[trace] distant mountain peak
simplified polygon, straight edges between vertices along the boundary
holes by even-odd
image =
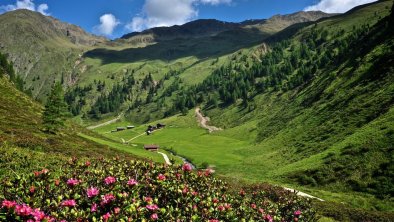
[[[315,21],[322,18],[331,16],[334,14],[329,14],[319,11],[314,11],[308,12],[302,11],[286,15],[275,15],[268,19],[252,19],[237,23],[222,21],[215,19],[200,19],[189,22],[182,25],[176,25],[169,27],[157,27],[145,30],[141,32],[132,32],[121,37],[121,39],[132,41],[135,40],[143,42],[149,39],[149,41],[154,41],[167,40],[177,38],[192,38],[216,35],[223,32],[239,30],[248,26],[260,26],[268,23],[276,25],[272,23],[278,23],[278,30],[274,28],[270,28],[269,34],[272,30],[279,31],[288,26],[298,23],[311,21]]]

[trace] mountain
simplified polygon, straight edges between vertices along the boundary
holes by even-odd
[[[167,27],[161,27],[153,28],[140,32],[135,32],[127,34],[120,38],[129,42],[149,42],[162,41],[182,38],[191,39],[218,35],[223,32],[236,30],[249,29],[268,34],[272,34],[284,29],[294,24],[314,21],[334,15],[318,11],[316,12],[299,12],[287,15],[277,15],[267,19],[248,20],[240,23],[226,22],[220,21],[213,19],[202,19],[193,21],[180,26],[178,25]]]
[[[35,98],[44,99],[49,90],[48,86],[54,81],[63,81],[72,85],[75,81],[75,76],[78,71],[73,69],[81,54],[92,46],[105,42],[106,39],[89,34],[77,26],[65,23],[51,17],[27,10],[17,10],[0,15],[0,23],[3,24],[0,28],[0,48],[1,52],[8,54],[9,60],[13,62],[16,73],[21,76],[25,83],[25,88],[31,90]]]
[[[393,71],[394,39],[392,29],[392,1],[380,1],[357,7],[344,14],[329,15],[319,12],[303,12],[282,16],[275,16],[266,20],[250,20],[239,23],[227,23],[214,20],[199,20],[180,26],[156,28],[139,33],[132,33],[111,42],[99,42],[95,45],[88,41],[78,49],[73,48],[78,44],[60,34],[61,41],[68,43],[50,53],[58,53],[63,49],[73,54],[67,62],[52,63],[54,69],[68,70],[64,83],[67,88],[66,99],[75,120],[86,125],[96,121],[105,121],[103,126],[94,129],[97,134],[84,137],[125,150],[136,150],[144,144],[158,144],[169,153],[181,156],[200,168],[213,167],[218,175],[234,183],[253,183],[262,181],[302,190],[327,201],[321,204],[324,212],[340,221],[352,220],[361,221],[364,215],[347,209],[355,207],[373,211],[393,212],[393,133],[394,75]],[[210,117],[209,124],[219,131],[210,132],[199,127],[195,116],[201,116],[200,109],[204,115]],[[159,122],[169,126],[148,136],[143,135],[147,125],[153,125]],[[137,126],[132,130],[108,133],[121,126]],[[387,221],[393,215],[387,212],[388,217],[369,217],[365,220]],[[37,72],[47,72],[38,66],[31,69]],[[16,62],[24,59],[25,53],[19,58],[10,56]],[[57,34],[51,34],[51,39],[58,39]],[[26,84],[35,84],[27,78]],[[20,51],[27,46],[21,43]],[[54,40],[42,40],[46,44]],[[19,100],[10,97],[8,101]]]
[[[244,45],[240,49],[210,56],[204,51],[206,47],[213,49],[223,35],[228,42],[235,30],[225,31],[209,38],[200,45],[186,44],[184,40],[165,41],[140,49],[90,51],[85,56],[85,62],[92,67],[91,73],[103,72],[86,82],[94,82],[94,78],[107,82],[101,93],[94,88],[84,94],[90,95],[101,94],[98,100],[90,100],[81,93],[76,98],[85,98],[90,110],[82,107],[82,113],[95,118],[105,117],[114,113],[126,110],[126,119],[132,123],[152,123],[156,119],[176,128],[146,139],[138,138],[135,143],[160,143],[182,156],[192,159],[196,164],[217,166],[217,172],[234,180],[241,178],[253,181],[266,181],[299,187],[327,199],[373,210],[392,211],[392,196],[393,136],[393,62],[393,36],[390,30],[390,18],[391,1],[381,1],[358,7],[346,13],[317,21],[292,25],[272,35],[267,39]],[[196,106],[202,107],[204,113],[210,117],[211,124],[225,130],[209,135],[192,128],[195,123],[194,110]],[[114,134],[108,137],[119,139],[123,136]],[[93,67],[101,62],[100,68]]]

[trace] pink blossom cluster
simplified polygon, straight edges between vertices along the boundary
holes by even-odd
[[[72,199],[68,200],[66,200],[62,201],[61,206],[66,207],[72,207],[76,206],[76,201]]]
[[[138,184],[137,180],[133,179],[130,179],[127,183],[127,185],[132,186],[138,185]]]
[[[72,187],[77,185],[81,182],[77,179],[72,178],[67,180],[67,185],[71,186]]]
[[[99,193],[99,189],[94,187],[89,188],[87,190],[87,194],[88,198],[91,198],[97,196]]]
[[[154,211],[159,209],[157,205],[153,204],[152,205],[148,205],[145,207],[149,210]]]
[[[185,171],[192,171],[192,166],[190,164],[186,163],[182,166],[182,170]]]
[[[34,219],[27,219],[27,221],[31,221],[40,222],[44,220],[50,222],[55,221],[55,219],[48,216],[42,211],[39,209],[34,209],[29,206],[30,205],[16,203],[15,201],[3,200],[1,206],[1,208],[5,208],[8,210],[14,210],[16,214],[17,215],[21,217],[26,218],[32,217]]]
[[[115,200],[115,196],[112,194],[107,194],[103,196],[102,197],[101,206],[104,206],[110,203]]]
[[[111,176],[109,176],[105,178],[104,181],[106,185],[110,185],[116,182],[116,178]]]

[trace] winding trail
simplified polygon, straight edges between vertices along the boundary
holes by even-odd
[[[210,133],[214,132],[215,131],[220,131],[223,129],[214,126],[210,126],[206,123],[210,121],[209,117],[204,117],[202,113],[201,114],[201,110],[198,106],[195,110],[195,113],[200,126],[203,128],[207,129],[209,132]]]
[[[114,123],[120,119],[123,115],[123,113],[120,113],[117,117],[113,119],[103,123],[96,125],[87,127],[87,129],[91,130],[94,129],[104,126]]]
[[[137,138],[142,136],[146,134],[145,132],[132,138],[124,142],[127,143],[131,141],[136,139]]]
[[[172,165],[172,164],[169,159],[167,155],[165,153],[159,152],[158,153],[162,155],[167,165]]]
[[[297,194],[299,196],[305,197],[308,198],[315,199],[320,201],[324,201],[324,200],[314,196],[308,194],[300,191],[285,187],[283,187],[284,189]]]

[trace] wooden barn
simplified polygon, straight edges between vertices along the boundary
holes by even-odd
[[[153,151],[158,151],[159,149],[159,145],[151,144],[149,145],[144,145],[144,149],[146,150]]]

